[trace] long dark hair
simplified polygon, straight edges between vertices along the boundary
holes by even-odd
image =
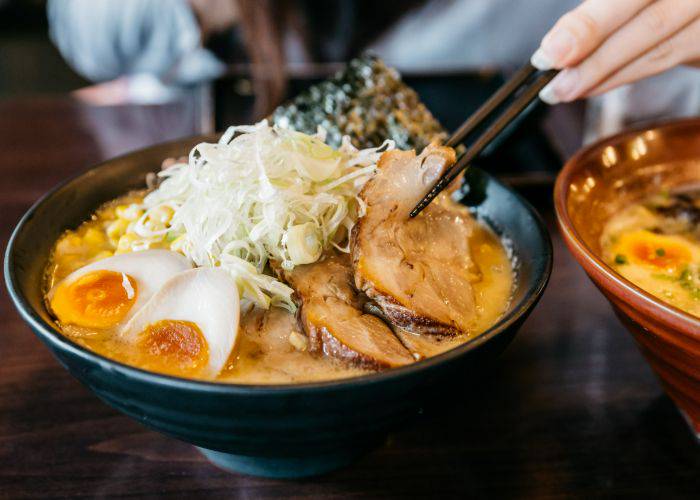
[[[283,43],[286,32],[294,31],[302,42],[309,58],[315,62],[335,62],[344,61],[358,54],[374,39],[406,12],[425,2],[423,0],[237,0],[239,10],[241,33],[247,52],[256,100],[255,113],[259,116],[266,116],[284,99],[287,85],[286,61]]]

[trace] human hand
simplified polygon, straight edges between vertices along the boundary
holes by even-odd
[[[700,65],[700,0],[585,0],[575,9],[564,15],[544,37],[539,48],[532,57],[532,64],[540,69],[558,69],[562,70],[540,94],[541,99],[550,104],[573,101],[579,98],[597,95],[619,86],[645,78],[682,64]]]

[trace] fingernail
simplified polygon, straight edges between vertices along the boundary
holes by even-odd
[[[575,38],[569,30],[561,27],[556,27],[543,38],[540,48],[547,60],[553,64],[548,69],[561,65],[565,62],[567,57],[574,48],[576,42]]]
[[[533,66],[538,69],[543,71],[551,69],[554,67],[554,63],[551,59],[542,49],[543,48],[538,48],[532,56],[530,61]]]
[[[547,104],[552,105],[558,104],[560,102],[555,92],[552,82],[551,82],[541,90],[539,94],[540,99]]]
[[[564,70],[560,73],[546,86],[540,91],[539,96],[541,100],[548,104],[552,105],[571,100],[574,94],[579,79],[576,68]]]

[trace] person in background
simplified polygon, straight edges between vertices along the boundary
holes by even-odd
[[[48,0],[50,35],[63,56],[78,73],[102,85],[81,90],[82,98],[103,103],[124,101],[151,102],[170,98],[180,87],[214,79],[225,72],[227,63],[250,61],[259,117],[263,116],[283,99],[286,80],[285,68],[313,62],[344,61],[368,48],[397,69],[430,72],[476,71],[486,68],[508,72],[530,58],[540,69],[555,68],[564,70],[540,95],[550,105],[587,97],[586,140],[653,118],[700,114],[700,72],[691,67],[700,61],[700,2],[687,0],[483,0],[385,0],[381,2],[359,0],[152,0]]]

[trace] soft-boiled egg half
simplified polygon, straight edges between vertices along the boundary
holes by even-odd
[[[136,345],[141,355],[140,366],[163,373],[201,377],[212,377],[217,375],[224,366],[234,347],[238,332],[240,304],[236,283],[225,270],[213,268],[195,268],[181,273],[168,280],[144,307],[140,309],[121,330],[121,337],[129,344]]]
[[[606,257],[622,276],[649,293],[683,310],[697,315],[700,310],[698,304],[697,270],[700,263],[700,246],[691,238],[676,234],[662,234],[642,229],[635,229],[619,234],[613,241],[612,246],[606,252]]]
[[[50,307],[56,317],[62,324],[94,329],[109,329],[117,327],[125,323],[173,276],[192,267],[189,260],[181,254],[166,250],[147,250],[117,255],[94,262],[75,271],[52,287],[47,296]]]
[[[192,268],[190,261],[181,254],[165,250],[146,250],[118,255],[95,262],[77,270],[55,285],[47,295],[51,310],[62,325],[70,325],[91,330],[99,330],[118,339],[123,346],[129,346],[127,359],[139,358],[138,365],[161,373],[199,377],[214,377],[221,371],[234,347],[238,331],[240,306],[237,286],[232,277],[224,270],[212,268]]]
[[[698,259],[698,247],[682,236],[657,234],[647,230],[636,230],[621,234],[613,248],[616,264],[629,264],[641,266],[657,273],[663,273],[676,274],[692,261]]]

